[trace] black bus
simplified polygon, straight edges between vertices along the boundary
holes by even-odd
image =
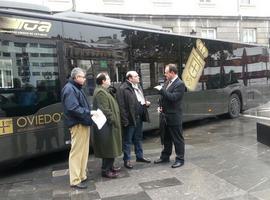
[[[141,25],[131,22],[79,13],[69,12],[54,14],[29,11],[15,8],[1,8],[0,9],[0,149],[1,153],[0,162],[9,161],[61,150],[69,147],[70,143],[69,133],[62,120],[63,114],[60,98],[61,89],[68,79],[71,69],[79,66],[87,71],[87,83],[84,88],[90,102],[95,86],[95,75],[102,71],[107,71],[116,87],[125,79],[125,75],[128,70],[135,70],[141,75],[141,84],[147,98],[153,105],[149,108],[151,123],[145,125],[145,130],[158,128],[159,117],[157,112],[158,100],[158,94],[153,87],[164,82],[164,65],[168,63],[175,63],[178,67],[180,76],[196,43],[199,38],[208,50],[208,55],[205,59],[205,65],[194,91],[187,90],[184,98],[184,121],[188,121],[227,113],[232,118],[236,117],[244,110],[250,107],[261,105],[266,102],[269,95],[269,52],[266,47],[186,36],[169,33],[156,26]]]

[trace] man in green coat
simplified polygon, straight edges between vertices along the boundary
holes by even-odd
[[[110,78],[107,73],[104,72],[97,75],[96,80],[97,85],[94,92],[93,99],[93,110],[99,109],[103,112],[107,119],[106,123],[104,125],[100,130],[94,125],[93,144],[94,152],[95,156],[102,159],[102,176],[109,178],[114,178],[118,177],[119,173],[119,168],[114,167],[114,163],[115,157],[122,155],[122,139],[121,126],[119,106],[113,96],[109,93],[108,88],[111,83]]]

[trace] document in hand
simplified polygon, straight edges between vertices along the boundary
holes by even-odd
[[[153,88],[156,88],[154,89],[161,90],[162,86],[160,85],[158,85]]]
[[[91,114],[93,114],[92,117],[91,117],[94,122],[97,126],[99,130],[101,129],[106,122],[107,121],[106,117],[100,109],[96,109],[98,110],[93,112],[91,110]]]

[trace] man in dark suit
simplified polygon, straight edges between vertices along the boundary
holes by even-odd
[[[159,94],[161,95],[159,111],[162,116],[162,128],[161,132],[163,132],[163,141],[164,149],[162,150],[160,158],[154,161],[155,164],[164,163],[170,161],[170,157],[172,153],[172,145],[174,144],[176,156],[174,164],[170,167],[175,168],[180,167],[184,164],[184,160],[185,146],[182,128],[182,101],[184,94],[185,90],[185,86],[183,82],[179,78],[177,74],[178,72],[177,68],[175,64],[168,64],[165,68],[165,75],[167,80],[163,87],[159,86],[154,87],[159,90]]]

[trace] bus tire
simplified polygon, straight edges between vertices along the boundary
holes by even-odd
[[[234,94],[231,95],[230,98],[228,106],[228,114],[229,118],[234,118],[239,117],[241,110],[241,103],[240,99],[238,95],[234,93]]]

